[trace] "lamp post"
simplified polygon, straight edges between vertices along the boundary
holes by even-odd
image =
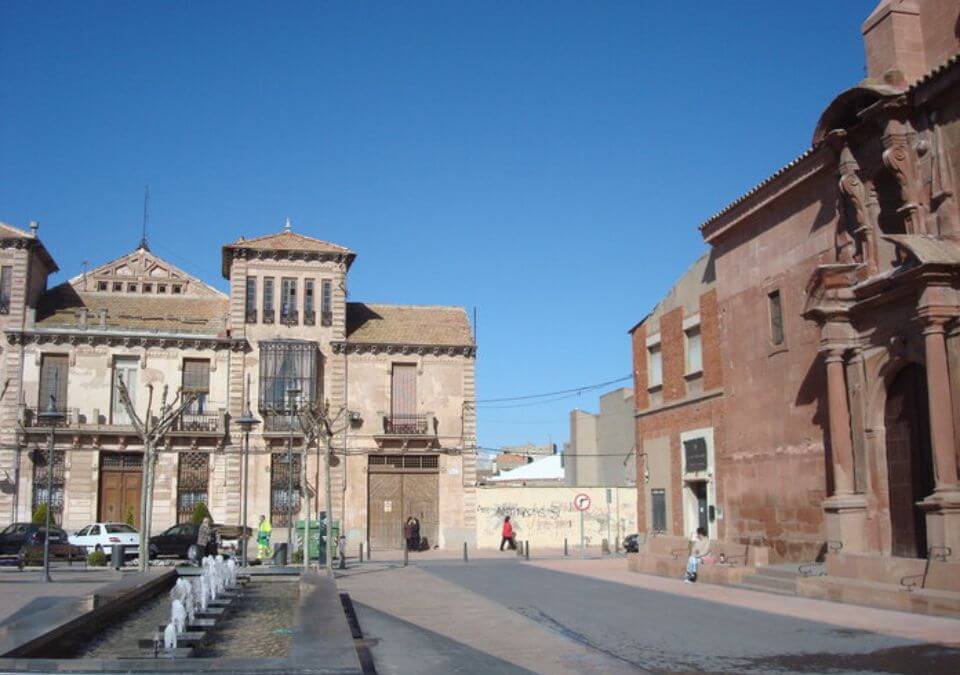
[[[237,422],[244,436],[243,488],[242,527],[243,549],[242,567],[248,567],[248,555],[249,535],[247,531],[248,524],[249,474],[250,432],[261,422],[252,415],[248,398],[246,408]]]
[[[46,408],[38,414],[38,417],[50,427],[48,443],[47,464],[46,497],[47,509],[46,507],[43,558],[44,582],[51,582],[49,563],[49,547],[51,512],[53,507],[52,492],[52,478],[54,458],[55,430],[57,424],[63,417],[63,413],[57,409],[55,396],[51,394],[49,402]],[[57,377],[54,373],[54,390],[57,386]]]
[[[293,488],[293,473],[292,454],[294,430],[293,424],[297,411],[297,398],[302,390],[295,388],[287,389],[287,394],[290,414],[287,456],[288,483],[287,488],[287,497],[286,504],[289,518],[287,536],[287,555],[292,557],[292,536],[294,524],[294,519],[292,498]]]

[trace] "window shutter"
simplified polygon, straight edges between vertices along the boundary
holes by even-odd
[[[67,355],[42,355],[38,406],[42,411],[50,404],[51,394],[54,398],[57,410],[65,410],[67,403],[68,361]]]
[[[185,360],[183,374],[183,389],[187,391],[198,392],[209,392],[209,361],[205,360]]]

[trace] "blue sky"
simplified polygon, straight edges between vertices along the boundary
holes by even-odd
[[[478,307],[478,393],[480,400],[566,389],[614,379],[630,372],[629,330],[704,250],[697,224],[806,148],[819,114],[835,94],[865,76],[859,27],[877,0],[819,0],[806,2],[333,2],[0,3],[0,220],[23,227],[33,218],[63,271],[55,282],[133,249],[139,239],[144,184],[152,188],[150,244],[155,251],[221,288],[219,247],[227,241],[277,230],[289,215],[297,231],[347,245],[360,254],[351,274],[351,300]],[[570,408],[596,409],[596,391],[538,405],[480,408],[480,441],[483,446],[567,439]]]

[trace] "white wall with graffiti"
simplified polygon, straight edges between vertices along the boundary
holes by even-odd
[[[499,547],[504,516],[510,515],[518,541],[529,540],[531,548],[561,548],[566,537],[572,550],[580,544],[580,513],[573,505],[578,494],[587,494],[591,505],[584,512],[583,524],[584,538],[588,546],[599,547],[603,539],[621,542],[625,535],[637,532],[637,488],[600,488],[537,486],[478,487],[477,546],[483,548]]]

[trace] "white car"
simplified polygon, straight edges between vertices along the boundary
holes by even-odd
[[[139,531],[126,523],[95,523],[79,530],[74,534],[67,537],[70,543],[79,546],[85,547],[89,553],[99,550],[103,551],[106,555],[111,556],[113,545],[122,545],[125,549],[125,555],[137,555],[139,540]]]

